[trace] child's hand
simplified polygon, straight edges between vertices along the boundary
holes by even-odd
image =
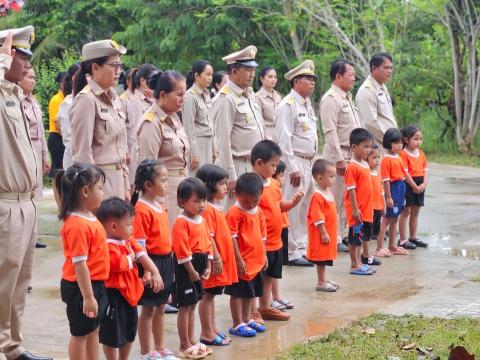
[[[292,198],[292,200],[291,200],[295,207],[298,203],[299,203],[304,196],[304,192],[302,191],[300,191],[296,193]]]
[[[221,259],[218,259],[213,261],[213,267],[212,274],[221,274],[223,271],[223,264]]]
[[[362,222],[361,215],[359,208],[358,207],[354,209],[353,209],[352,213],[353,219],[354,219],[356,223],[360,223]]]
[[[419,189],[420,188],[422,192],[425,191],[426,185],[427,184],[423,183],[419,185]]]
[[[164,284],[163,280],[160,275],[158,271],[154,272],[156,273],[151,274],[150,279],[149,285],[154,293],[157,293],[164,289]]]
[[[330,238],[328,234],[329,233],[323,233],[325,234],[321,234],[322,242],[323,244],[327,244],[330,243]]]
[[[195,270],[190,273],[189,274],[189,278],[191,282],[200,281],[200,276],[197,271],[196,272]]]
[[[267,269],[268,265],[268,259],[265,253],[264,258],[264,260],[265,264],[262,270],[263,270]]]
[[[93,318],[97,317],[98,311],[98,304],[96,300],[92,295],[91,297],[85,298],[84,297],[83,306],[83,314],[89,318]]]
[[[150,286],[152,278],[152,274],[148,271],[145,271],[145,272],[142,278],[142,282],[144,286]]]
[[[237,273],[240,275],[242,275],[246,273],[246,265],[245,261],[241,258],[236,261],[237,271]]]
[[[394,206],[394,202],[392,198],[393,197],[387,197],[386,200],[386,207],[389,208],[393,208]]]
[[[420,186],[416,186],[413,188],[413,192],[416,194],[420,194],[422,191],[421,187]]]
[[[209,278],[211,274],[211,265],[209,260],[208,263],[208,264],[203,274],[202,275],[202,279],[206,279],[205,280],[209,279]]]

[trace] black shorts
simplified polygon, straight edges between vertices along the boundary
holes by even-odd
[[[213,295],[222,295],[225,289],[225,286],[216,286],[218,287],[206,288],[205,287],[204,292]]]
[[[281,236],[283,247],[282,246],[283,254],[283,265],[288,265],[288,239],[289,229],[287,228],[283,228],[282,231]]]
[[[362,245],[362,241],[370,241],[371,237],[372,227],[372,223],[370,222],[362,222],[360,227],[357,226],[353,227],[349,227],[348,236],[348,244],[354,246],[360,246]]]
[[[188,274],[183,264],[177,264],[175,270],[175,285],[176,301],[180,307],[193,305],[197,303],[202,299],[204,292],[201,280],[197,281],[191,282]],[[208,257],[208,253],[193,253],[191,263],[200,276],[204,273],[207,265]]]
[[[164,283],[164,289],[157,293],[154,293],[152,288],[148,286],[145,287],[142,296],[139,301],[139,305],[155,307],[161,305],[166,304],[171,293],[172,293],[174,280],[175,262],[172,254],[166,255],[159,255],[147,254],[156,266]],[[138,264],[139,274],[140,279],[144,274],[144,270],[141,264]]]
[[[406,184],[405,201],[405,206],[414,206],[423,207],[424,205],[424,199],[425,193],[424,191],[419,194],[414,193],[410,185]],[[413,180],[417,186],[423,183],[425,177],[421,176],[419,177],[412,177]]]
[[[259,272],[252,280],[246,281],[241,279],[240,278],[238,282],[228,286],[225,289],[225,294],[235,297],[240,298],[252,298],[259,297],[263,296],[263,272]]]
[[[83,314],[83,298],[77,282],[72,282],[62,279],[60,284],[61,296],[62,301],[67,304],[66,312],[69,323],[71,336],[85,336],[95,331],[103,320],[106,314],[108,305],[108,295],[103,281],[91,281],[94,298],[96,299],[98,306],[98,313],[96,318],[90,318]]]
[[[135,340],[137,329],[138,315],[136,306],[131,306],[125,299],[117,289],[107,288],[109,304],[108,310],[106,316],[100,325],[99,339],[101,344],[103,344],[113,348],[120,348],[129,342],[131,343]]]
[[[377,237],[380,231],[381,220],[382,216],[382,210],[374,210],[372,228],[372,237]]]
[[[267,251],[266,253],[268,261],[268,266],[265,271],[265,276],[276,279],[281,279],[282,277],[283,255],[283,248],[273,251]]]
[[[310,262],[317,265],[322,266],[333,266],[333,260],[314,261],[306,259]]]

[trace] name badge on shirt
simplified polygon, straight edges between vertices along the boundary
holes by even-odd
[[[15,102],[10,100],[7,100],[6,102],[6,106],[10,107],[15,106]]]
[[[106,108],[102,108],[101,111],[103,113],[107,113],[110,111]]]
[[[245,105],[245,102],[242,101],[242,102],[237,103],[238,108],[239,107]]]
[[[306,113],[299,113],[298,116],[301,117],[305,117],[306,115]]]

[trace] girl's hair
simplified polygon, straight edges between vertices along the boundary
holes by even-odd
[[[117,197],[111,197],[101,202],[101,203],[98,209],[96,209],[95,214],[98,220],[103,224],[112,219],[117,220],[121,219],[125,216],[133,217],[134,213],[134,209],[132,205],[128,202],[124,200]]]
[[[148,79],[151,74],[158,70],[154,65],[150,64],[142,64],[138,69],[134,69],[132,72],[132,90],[138,89],[140,87],[141,81],[142,78],[146,80]]]
[[[152,73],[149,77],[147,81],[147,86],[154,91],[154,98],[158,100],[161,92],[169,93],[173,91],[175,83],[180,81],[185,80],[185,77],[180,73],[174,70],[168,70],[163,72],[161,71],[156,71]]]
[[[123,75],[123,79],[122,79],[124,91],[126,91],[128,88],[129,90],[128,84],[128,80],[132,79],[132,77],[138,68],[134,67],[129,69],[124,73],[122,73]],[[122,78],[122,75],[121,76]],[[133,87],[133,84],[132,85]]]
[[[78,62],[73,64],[69,67],[67,72],[63,79],[62,84],[63,82],[63,92],[65,96],[71,94],[73,90],[73,78],[80,68],[80,62],[79,64]]]
[[[75,211],[80,204],[80,190],[85,186],[91,188],[99,181],[105,182],[105,174],[102,169],[92,164],[80,163],[76,162],[66,170],[62,170],[57,172],[54,179],[54,183],[60,200],[60,209],[58,217],[60,220],[64,220],[68,215],[71,212]]]
[[[405,148],[407,144],[407,143],[405,140],[405,138],[410,140],[417,132],[421,132],[421,130],[417,125],[411,124],[401,129],[401,132],[403,136],[403,142]]]
[[[286,165],[281,159],[276,168],[275,174],[274,172],[273,178],[275,178],[279,175],[285,172],[286,170]]]
[[[383,138],[383,142],[382,144],[385,149],[391,150],[392,148],[392,143],[399,143],[399,142],[403,143],[403,136],[401,131],[396,128],[389,128],[385,133]]]
[[[367,157],[367,162],[369,158],[372,155],[374,150],[379,150],[379,146],[375,143],[373,143],[371,149],[371,151]]]
[[[210,164],[205,164],[198,169],[196,173],[196,177],[202,181],[205,185],[207,190],[207,199],[212,200],[217,191],[217,183],[228,178],[228,174],[226,173],[224,169],[216,165]]]
[[[87,84],[87,74],[92,75],[92,64],[104,65],[108,61],[108,56],[104,56],[96,59],[87,60],[80,63],[80,68],[78,71],[77,75],[73,84],[73,92],[74,98]]]
[[[185,202],[189,200],[195,193],[198,198],[203,200],[207,198],[207,189],[204,183],[200,180],[196,178],[190,178],[184,179],[179,185],[177,191],[177,201],[179,206],[181,207],[181,202]]]
[[[217,84],[221,83],[226,75],[227,77],[228,75],[229,74],[225,71],[218,71],[213,75],[211,91],[211,95],[213,98],[220,89],[218,87],[217,89]]]
[[[191,87],[195,82],[195,74],[197,74],[201,75],[205,70],[207,66],[211,66],[211,63],[207,61],[203,60],[199,60],[194,63],[191,70],[187,75],[187,79],[186,81],[187,85],[187,89]]]
[[[163,166],[161,162],[157,160],[143,160],[137,168],[135,176],[134,187],[134,191],[131,198],[131,204],[135,205],[138,200],[140,191],[144,191],[145,190],[144,186],[147,181],[154,182],[155,178],[159,175],[158,168],[162,168]]]
[[[260,72],[258,76],[258,85],[260,89],[263,85],[262,78],[264,78],[270,70],[276,70],[271,66],[265,66]]]

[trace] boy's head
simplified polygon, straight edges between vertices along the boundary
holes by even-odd
[[[274,174],[273,177],[274,178],[279,182],[281,186],[283,186],[285,182],[285,178],[286,164],[282,161],[280,161],[277,166]]]
[[[128,239],[132,231],[132,219],[134,215],[134,208],[130,203],[117,197],[112,197],[103,201],[102,201],[99,207],[95,212],[95,215],[102,224],[106,232],[107,238],[119,240],[124,240]]]
[[[323,159],[319,159],[314,162],[312,169],[312,174],[315,180],[319,187],[324,189],[330,187],[335,183],[336,175],[336,168],[333,162]]]
[[[380,151],[378,145],[374,143],[372,146],[370,153],[367,158],[367,161],[371,170],[373,170],[377,168],[380,162]]]
[[[400,151],[403,147],[403,142],[404,138],[402,132],[396,128],[389,128],[385,133],[383,139],[383,144],[382,144],[385,149],[397,152],[396,150]]]
[[[247,210],[250,210],[256,207],[258,204],[263,191],[263,180],[258,174],[254,173],[244,173],[237,179],[235,187],[235,191],[238,201],[243,208]]]
[[[251,151],[251,162],[254,172],[258,174],[264,179],[272,177],[276,170],[277,165],[280,161],[282,154],[281,150],[277,144],[270,140],[262,140],[253,147]]]
[[[207,193],[207,189],[205,185],[200,179],[194,178],[187,178],[182,181],[179,185],[177,191],[177,197],[178,205],[182,208],[189,213],[193,215],[199,215],[205,210],[206,206]]]
[[[359,160],[366,160],[366,159],[370,152],[373,144],[373,137],[370,132],[363,128],[356,128],[351,132],[349,140],[350,140],[350,145],[351,149],[354,159]]]

